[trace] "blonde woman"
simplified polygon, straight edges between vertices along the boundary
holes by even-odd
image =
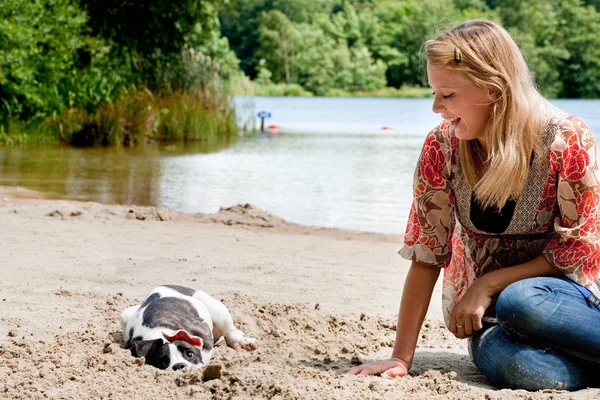
[[[425,44],[429,85],[434,89],[433,111],[445,118],[426,138],[414,177],[414,198],[401,255],[412,262],[405,284],[398,318],[396,340],[391,359],[351,368],[348,375],[382,374],[387,377],[405,376],[411,366],[418,336],[440,268],[444,268],[443,307],[447,327],[457,338],[469,338],[470,355],[484,375],[496,386],[531,390],[550,389],[574,390],[600,384],[600,283],[599,172],[594,138],[583,121],[552,106],[538,93],[523,57],[510,35],[498,23],[482,20],[472,20],[440,34]]]

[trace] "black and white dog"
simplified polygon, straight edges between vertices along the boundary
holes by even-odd
[[[225,305],[204,292],[177,285],[164,285],[156,288],[146,297],[142,304],[126,308],[120,315],[121,326],[123,331],[124,347],[130,349],[132,356],[145,358],[145,363],[161,369],[171,368],[176,370],[188,367],[199,367],[207,364],[212,356],[214,345],[222,336],[229,347],[253,350],[259,346],[257,340],[247,336],[241,331],[235,328],[231,315]]]

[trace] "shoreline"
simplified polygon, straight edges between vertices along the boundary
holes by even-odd
[[[91,201],[66,199],[54,194],[33,190],[18,186],[0,186],[0,201],[20,202],[24,203],[45,200],[63,201],[69,203],[92,203],[109,207],[122,207],[137,210],[154,210],[149,212],[157,219],[178,220],[185,220],[206,223],[221,223],[225,225],[237,225],[251,227],[269,228],[273,232],[302,234],[307,235],[311,234],[348,239],[357,239],[399,243],[399,248],[405,234],[396,234],[356,230],[300,224],[288,221],[273,214],[268,213],[249,203],[230,206],[223,206],[216,213],[191,213],[159,207],[122,204],[107,204]],[[142,211],[146,215],[149,211]]]
[[[395,333],[395,317],[409,263],[396,254],[400,244],[393,235],[375,235],[294,225],[251,206],[234,206],[214,214],[184,214],[162,209],[34,198],[21,191],[15,194],[3,188],[0,192],[0,261],[4,272],[0,287],[0,398],[30,399],[55,398],[147,398],[176,399],[192,397],[203,399],[254,398],[294,399],[353,398],[430,399],[591,399],[600,396],[597,388],[571,393],[556,391],[533,392],[493,389],[470,362],[465,341],[456,340],[443,326],[439,282],[434,293],[409,377],[390,380],[377,377],[347,377],[342,373],[354,364],[390,356]],[[120,346],[118,315],[124,308],[140,301],[155,286],[166,283],[182,284],[209,292],[228,306],[240,328],[261,341],[259,350],[249,353],[218,346],[210,363],[222,368],[217,378],[204,382],[201,369],[183,372],[162,371],[143,365]]]

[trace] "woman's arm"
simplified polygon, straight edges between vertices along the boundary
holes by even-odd
[[[555,186],[556,202],[559,208],[559,215],[554,220],[554,237],[543,252],[543,256],[563,274],[584,286],[590,286],[600,278],[600,162],[594,137],[584,121],[571,115],[562,124],[551,147],[550,158],[550,166],[557,179]]]
[[[382,376],[393,377],[406,375],[411,366],[420,329],[426,314],[434,287],[440,272],[439,267],[413,261],[405,281],[398,318],[396,332],[396,338],[392,355],[390,360],[375,362],[355,367],[346,372],[350,375],[371,375],[382,373]]]
[[[452,250],[451,242],[454,225],[454,203],[452,191],[451,166],[456,140],[452,141],[448,133],[448,123],[444,122],[436,127],[427,135],[415,172],[413,183],[414,198],[409,215],[409,219],[403,246],[399,253],[404,258],[413,260],[405,281],[396,329],[396,338],[391,359],[372,363],[352,368],[346,373],[352,375],[370,375],[382,373],[383,377],[392,377],[406,375],[411,365],[420,329],[430,302],[431,296],[441,268],[450,262]]]
[[[498,294],[508,286],[515,282],[523,279],[542,276],[559,275],[562,274],[541,255],[529,261],[515,266],[493,271],[481,277],[478,281],[487,288],[488,292],[491,296]]]
[[[453,309],[449,326],[449,330],[454,333],[457,338],[465,338],[470,336],[476,331],[482,328],[482,318],[494,295],[498,294],[508,286],[513,283],[523,279],[541,276],[560,275],[562,274],[541,255],[527,262],[514,266],[501,269],[488,273],[476,280]]]

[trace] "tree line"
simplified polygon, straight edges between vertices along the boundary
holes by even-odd
[[[339,95],[379,93],[398,94],[397,88],[426,88],[424,58],[421,50],[423,42],[441,30],[470,18],[486,18],[499,21],[511,32],[526,55],[540,89],[547,97],[598,98],[600,92],[600,0],[190,0],[125,2],[118,0],[3,0],[0,10],[0,142],[17,141],[33,130],[43,137],[74,144],[89,145],[136,144],[146,141],[194,140],[233,135],[236,129],[228,97],[233,88],[246,85],[283,87],[286,93],[325,95]]]
[[[425,86],[425,71],[421,45],[437,32],[467,19],[484,18],[498,21],[509,30],[524,52],[540,89],[547,97],[595,98],[600,96],[600,1],[595,0],[364,0],[230,0],[220,12],[221,31],[240,60],[240,67],[246,75],[260,83],[296,84],[318,96],[340,92],[372,91],[386,87]]]

